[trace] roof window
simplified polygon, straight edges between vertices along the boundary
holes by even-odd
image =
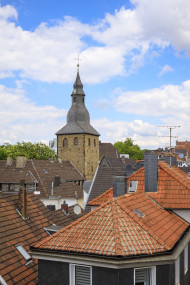
[[[145,218],[145,214],[144,214],[140,211],[136,209],[134,209],[133,212],[134,212],[138,215],[143,218],[144,216]]]
[[[32,258],[25,249],[22,245],[18,244],[14,246],[16,247],[16,248],[19,252],[24,258],[27,262],[32,261]]]
[[[7,285],[7,284],[3,278],[2,277],[1,275],[0,277],[0,284],[3,285]]]
[[[43,171],[46,175],[47,174],[47,170],[45,169],[43,169]]]

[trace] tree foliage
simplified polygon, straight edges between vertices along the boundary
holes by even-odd
[[[11,157],[14,159],[15,159],[19,156],[24,156],[28,158],[29,159],[39,159],[46,160],[50,158],[55,159],[57,158],[56,153],[52,150],[46,145],[42,143],[35,143],[25,142],[19,143],[19,142],[14,145],[9,144],[5,144],[0,146],[0,159],[3,160],[7,158],[7,157]]]
[[[129,154],[129,157],[134,159],[137,160],[143,160],[144,158],[144,150],[141,150],[139,146],[133,144],[133,140],[131,138],[127,138],[123,143],[123,141],[119,141],[114,144],[114,146],[120,153],[121,154]]]

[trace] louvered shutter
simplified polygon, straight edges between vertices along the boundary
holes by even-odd
[[[91,276],[90,267],[78,266],[76,264],[75,269],[75,285],[91,285]]]
[[[148,268],[144,268],[142,269],[135,269],[135,284],[139,284],[150,285],[149,270]]]

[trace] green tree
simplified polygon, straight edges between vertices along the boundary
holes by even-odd
[[[133,141],[131,138],[127,138],[123,143],[123,141],[119,141],[114,144],[114,146],[120,153],[121,154],[129,154],[129,157],[134,159],[137,160],[143,160],[144,158],[144,150],[140,150],[142,149],[137,145],[135,145],[134,146]]]
[[[7,158],[7,157],[11,157],[14,159],[15,159],[19,156],[24,156],[28,158],[29,159],[39,159],[46,160],[50,158],[54,159],[58,158],[57,157],[56,153],[52,150],[46,145],[42,143],[35,143],[25,142],[19,143],[19,142],[14,145],[9,144],[5,144],[0,146],[0,159],[3,160]]]

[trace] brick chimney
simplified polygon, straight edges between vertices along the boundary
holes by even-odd
[[[27,219],[28,217],[27,201],[27,193],[25,184],[25,180],[20,180],[20,184],[19,197],[19,211],[21,215],[24,218],[22,219]]]
[[[20,156],[16,158],[16,168],[23,168],[25,164],[25,163],[27,160],[27,158],[23,156]]]
[[[68,204],[66,202],[65,200],[63,204],[61,204],[61,209],[65,211],[66,214],[68,214]]]
[[[55,176],[54,179],[54,185],[55,187],[60,185],[61,180],[60,176]]]
[[[118,197],[123,195],[126,194],[126,177],[124,176],[116,176],[115,178],[114,176],[113,189],[113,197]]]
[[[144,157],[144,175],[145,175],[144,179],[145,183],[145,192],[157,192],[158,171],[158,156],[156,153],[152,152],[145,152]]]

